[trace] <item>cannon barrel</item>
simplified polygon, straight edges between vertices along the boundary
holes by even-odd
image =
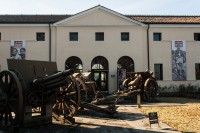
[[[69,70],[65,70],[61,72],[58,72],[52,75],[45,77],[36,79],[32,82],[37,83],[42,83],[43,84],[47,82],[52,80],[59,79],[61,77],[65,77],[73,74],[75,72],[71,69],[67,69]]]
[[[46,92],[48,90],[51,90],[55,88],[61,87],[65,85],[66,85],[67,81],[67,79],[63,79],[63,80],[58,81],[54,83],[46,85],[45,88]]]

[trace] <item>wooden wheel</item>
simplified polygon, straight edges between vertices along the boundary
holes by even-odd
[[[58,121],[63,121],[65,123],[68,119],[68,122],[72,123],[70,119],[72,118],[77,111],[79,107],[80,101],[80,90],[78,84],[76,80],[73,76],[68,76],[66,80],[67,80],[67,84],[64,85],[66,86],[60,87],[59,91],[56,92],[56,101],[54,105],[53,106],[52,113],[53,111],[53,117]]]
[[[83,82],[84,81],[79,78],[75,78],[78,84],[80,91],[80,101],[82,102],[83,101],[87,101],[87,97],[88,98],[86,84]]]
[[[19,126],[23,121],[23,93],[21,85],[19,80],[15,73],[11,71],[2,71],[0,74],[0,126],[4,127],[13,126]]]
[[[131,83],[131,79],[129,78],[128,78],[124,80],[122,84],[123,86],[122,92],[124,90],[126,90],[128,89],[128,85],[130,81]]]
[[[157,92],[158,86],[158,85],[155,79],[153,78],[149,78],[145,81],[144,88],[144,98],[143,96],[144,100],[148,101],[152,101],[156,99]]]

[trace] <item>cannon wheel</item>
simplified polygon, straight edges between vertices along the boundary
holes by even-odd
[[[77,111],[79,107],[80,103],[80,91],[78,83],[74,77],[72,76],[68,76],[66,80],[67,80],[67,84],[65,84],[65,86],[59,88],[59,89],[56,93],[56,101],[54,105],[53,104],[52,112],[53,118],[57,121],[61,121],[63,123],[67,123],[65,122],[72,123],[73,123],[73,117],[74,115]]]
[[[82,101],[86,101],[88,97],[87,93],[87,89],[85,83],[83,82],[84,81],[79,78],[75,78],[78,83],[78,84],[80,91],[80,100]]]
[[[21,85],[19,80],[15,73],[11,71],[6,71],[8,70],[0,72],[0,126],[4,127],[15,126],[19,126],[23,121],[23,93]]]
[[[149,78],[145,81],[144,88],[144,96],[143,97],[145,101],[154,101],[156,98],[157,93],[158,85],[155,79],[153,78]]]
[[[122,84],[123,85],[123,89],[121,90],[127,90],[128,88],[128,84],[132,81],[130,80],[132,79],[128,78],[124,80]]]

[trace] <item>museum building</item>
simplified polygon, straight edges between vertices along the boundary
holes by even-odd
[[[157,80],[160,86],[164,86],[184,84],[190,84],[199,85],[200,81],[200,16],[156,16],[134,15],[124,15],[102,6],[99,5],[94,7],[73,15],[0,15],[0,71],[7,69],[7,59],[12,58],[19,59],[19,57],[12,57],[12,54],[14,47],[21,47],[25,48],[25,56],[20,59],[31,60],[52,61],[57,63],[58,70],[62,71],[63,69],[73,68],[75,72],[91,72],[93,80],[100,80],[101,90],[111,92],[116,91],[118,87],[118,71],[123,70],[126,72],[135,72],[144,71],[148,69],[154,72],[154,76]]]

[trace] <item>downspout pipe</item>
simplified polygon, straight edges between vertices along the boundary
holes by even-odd
[[[147,58],[148,70],[150,70],[150,56],[149,53],[150,55],[149,44],[149,31],[150,25],[148,23],[147,34]]]
[[[51,41],[51,26],[49,22],[49,60],[51,63],[51,46],[52,48],[51,44],[52,46]]]

